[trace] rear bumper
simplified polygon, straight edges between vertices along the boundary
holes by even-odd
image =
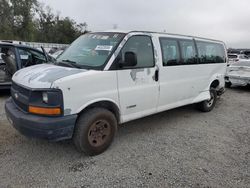
[[[77,115],[73,115],[60,117],[44,117],[36,115],[26,113],[17,108],[12,99],[11,98],[6,101],[5,107],[6,115],[8,119],[13,126],[15,128],[22,134],[28,137],[32,137],[36,138],[45,139],[53,141],[56,141],[68,139],[72,138],[77,117]]]

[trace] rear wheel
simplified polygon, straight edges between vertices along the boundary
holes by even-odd
[[[79,151],[91,156],[93,155],[97,155],[103,152],[109,147],[112,142],[114,137],[117,130],[117,121],[113,113],[103,108],[92,108],[94,109],[90,109],[81,115],[78,120],[76,124],[76,127],[75,132],[73,138],[74,143],[76,147]]]
[[[213,88],[211,88],[210,91],[210,96],[211,96],[209,100],[204,101],[197,104],[197,108],[201,111],[203,112],[207,112],[211,111],[214,107],[216,103],[217,99],[217,93],[215,89]]]

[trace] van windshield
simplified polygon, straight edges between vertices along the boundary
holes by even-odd
[[[103,67],[109,58],[112,53],[116,48],[125,35],[126,34],[118,33],[110,33],[104,32],[106,33],[91,33],[83,35],[73,42],[57,59],[58,66],[59,65],[64,65],[72,67],[80,68],[95,69],[99,69],[103,68]]]

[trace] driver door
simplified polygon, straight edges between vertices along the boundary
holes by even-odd
[[[155,77],[158,75],[158,70],[155,65],[154,55],[153,50],[153,44],[150,36],[137,35],[130,37],[122,49],[119,56],[120,58],[120,62],[125,62],[125,52],[133,52],[137,59],[137,65],[130,67],[123,66],[117,71],[118,83],[118,87],[122,117],[123,122],[135,119],[149,115],[156,112],[157,105],[159,93],[159,87],[158,78]]]

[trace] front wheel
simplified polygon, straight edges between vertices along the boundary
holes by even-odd
[[[197,107],[200,111],[205,112],[210,112],[214,107],[216,103],[217,99],[217,93],[215,89],[211,88],[210,91],[210,96],[211,96],[209,100],[204,101],[197,104]]]
[[[109,147],[113,140],[116,132],[117,130],[117,121],[113,113],[106,109],[102,108],[92,108],[87,111],[80,116],[76,124],[75,132],[73,138],[74,143],[76,147],[79,151],[91,156],[96,155],[97,155],[103,152]]]

